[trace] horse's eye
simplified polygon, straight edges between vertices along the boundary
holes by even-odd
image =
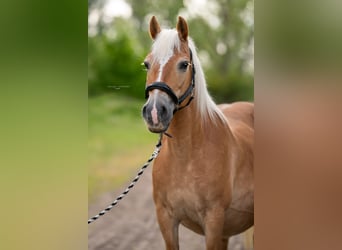
[[[145,66],[146,70],[149,70],[150,69],[150,65],[149,62],[145,61],[141,64]]]
[[[180,62],[178,66],[180,70],[181,70],[185,71],[187,68],[189,64],[189,62],[185,61],[181,62]]]

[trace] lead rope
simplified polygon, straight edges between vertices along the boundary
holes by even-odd
[[[92,223],[93,222],[99,218],[101,216],[102,216],[112,209],[114,206],[118,204],[120,200],[122,200],[135,185],[144,171],[150,164],[158,155],[160,151],[161,147],[162,143],[161,145],[162,133],[156,146],[154,151],[151,156],[147,161],[141,168],[137,174],[137,175],[123,193],[116,198],[109,206],[100,212],[95,216],[94,216],[89,219],[88,220],[88,224]]]

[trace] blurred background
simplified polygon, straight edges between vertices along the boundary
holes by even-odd
[[[130,181],[140,167],[150,155],[158,138],[155,134],[148,132],[141,116],[141,109],[144,102],[144,93],[146,72],[141,64],[150,50],[152,42],[149,35],[148,26],[150,18],[155,15],[163,28],[174,28],[179,14],[187,20],[189,27],[189,33],[198,48],[198,52],[206,77],[209,90],[214,99],[218,103],[235,101],[240,100],[253,101],[254,79],[254,0],[186,0],[182,1],[168,0],[163,1],[147,0],[88,0],[88,104],[89,112],[88,145],[89,155],[88,196],[90,204],[98,203],[100,195],[113,190],[121,190],[126,183]]]

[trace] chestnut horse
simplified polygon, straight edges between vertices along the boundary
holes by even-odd
[[[254,107],[253,103],[241,102],[216,106],[208,93],[204,76],[193,41],[188,36],[188,25],[182,17],[178,18],[176,29],[161,29],[154,15],[150,22],[150,36],[154,41],[151,52],[147,56],[144,62],[147,71],[146,94],[147,101],[143,108],[143,116],[148,128],[151,132],[163,134],[161,152],[155,160],[153,167],[153,196],[156,208],[158,222],[166,245],[167,250],[179,249],[178,230],[179,223],[199,234],[205,235],[206,245],[207,250],[218,250],[227,249],[229,237],[242,232],[254,224],[254,184],[253,179]]]

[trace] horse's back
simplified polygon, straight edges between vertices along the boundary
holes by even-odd
[[[230,124],[233,125],[237,123],[243,123],[249,127],[254,130],[254,104],[249,102],[234,102],[236,103],[228,104],[223,104],[217,105],[227,118]]]

